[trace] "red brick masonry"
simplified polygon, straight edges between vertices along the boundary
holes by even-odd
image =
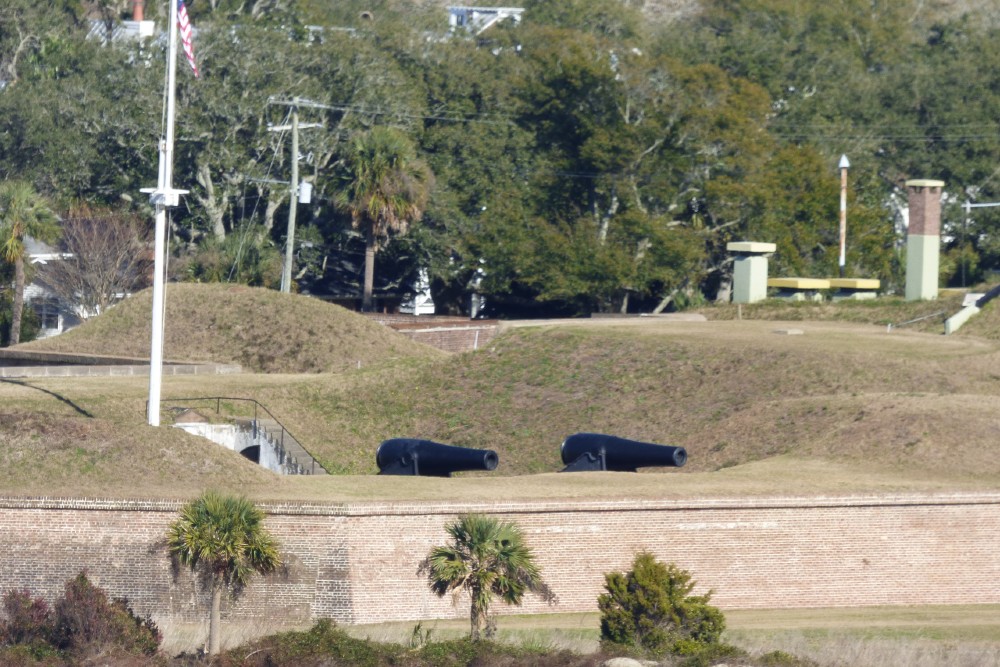
[[[788,498],[541,502],[423,503],[269,504],[267,526],[282,542],[286,571],[255,581],[244,595],[223,609],[227,618],[265,617],[300,622],[326,617],[344,624],[466,616],[467,602],[432,596],[417,568],[432,546],[447,542],[443,525],[461,512],[495,513],[519,523],[537,554],[545,577],[559,598],[552,608],[533,598],[527,599],[521,613],[595,611],[605,572],[626,569],[637,551],[645,549],[694,573],[701,589],[714,588],[714,603],[724,609],[1000,603],[1000,493]],[[126,596],[138,613],[160,620],[202,620],[208,602],[188,572],[173,576],[162,542],[167,526],[177,515],[179,502],[0,498],[0,592],[24,587],[53,601],[67,580],[85,567],[93,580],[115,596]]]
[[[415,341],[452,353],[458,353],[476,350],[486,346],[497,334],[500,324],[495,320],[471,320],[467,318],[442,316],[425,316],[374,314],[368,314],[370,318],[386,326]]]

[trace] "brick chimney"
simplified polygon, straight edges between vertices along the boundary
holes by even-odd
[[[132,0],[132,20],[137,21],[144,21],[144,0]]]
[[[905,297],[907,301],[936,299],[938,295],[938,281],[940,242],[940,203],[943,181],[919,179],[905,181],[908,192],[909,218],[907,240],[907,256]]]

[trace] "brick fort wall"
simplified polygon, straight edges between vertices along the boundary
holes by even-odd
[[[499,322],[495,320],[472,320],[467,318],[444,316],[418,316],[394,314],[365,313],[369,318],[391,328],[412,340],[452,353],[458,353],[477,350],[487,345],[499,332]]]
[[[285,566],[280,573],[256,579],[238,600],[224,602],[224,617],[232,619],[263,617],[301,623],[327,617],[343,624],[467,617],[467,601],[433,596],[418,568],[431,547],[447,542],[444,525],[462,512],[483,512],[518,522],[559,600],[552,607],[530,596],[520,609],[496,610],[529,613],[595,611],[605,572],[627,569],[637,551],[646,550],[693,573],[699,592],[714,588],[713,603],[723,609],[1000,603],[1000,588],[991,584],[1000,578],[1000,493],[847,497],[607,501],[440,503],[263,504],[268,528],[281,542]],[[83,569],[112,596],[127,596],[136,612],[158,620],[201,621],[209,604],[207,596],[189,571],[173,572],[162,540],[181,505],[176,502],[0,498],[0,592],[25,588],[52,601],[62,593],[65,582]]]

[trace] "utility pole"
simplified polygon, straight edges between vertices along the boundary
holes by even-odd
[[[291,108],[292,120],[291,171],[290,201],[284,264],[280,289],[282,293],[290,293],[292,266],[294,254],[294,243],[296,216],[298,200],[298,106],[293,104]],[[293,103],[298,101],[293,99]]]
[[[840,203],[839,236],[840,249],[839,252],[839,277],[845,278],[846,253],[846,219],[847,197],[847,171],[850,166],[849,160],[846,155],[842,155],[838,164],[841,174]]]
[[[973,208],[990,208],[1000,206],[1000,202],[973,203],[967,199],[963,207],[965,210],[965,214],[963,222],[963,228],[962,241],[963,245],[962,252],[961,277],[962,283],[962,287],[966,287],[966,266],[968,259],[965,255],[964,245],[967,241],[968,237],[967,227],[970,220]]]
[[[271,126],[268,131],[282,131],[292,129],[291,163],[290,199],[285,251],[280,290],[283,293],[290,293],[291,285],[292,266],[294,258],[294,243],[297,207],[299,199],[299,183],[298,170],[299,140],[298,133],[300,128],[323,127],[318,123],[308,123],[300,126],[298,119],[298,110],[300,103],[305,101],[295,97],[288,101],[270,99],[268,103],[284,104],[290,106],[291,120],[291,126]]]

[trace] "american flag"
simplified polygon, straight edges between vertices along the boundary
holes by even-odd
[[[177,0],[177,18],[184,51],[188,61],[196,77],[200,76],[194,56],[192,41],[192,30],[188,15],[183,0]]]

